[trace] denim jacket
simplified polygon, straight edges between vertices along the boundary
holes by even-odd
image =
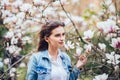
[[[29,62],[28,67],[26,78],[26,80],[50,80],[51,66],[50,59],[48,55],[48,50],[44,50],[46,51],[42,51],[32,55]],[[68,75],[67,78],[67,80],[77,80],[78,76],[80,72],[81,71],[76,68],[72,68],[71,61],[69,57],[66,53],[59,51],[61,54],[61,56],[60,56],[62,60],[63,66]]]

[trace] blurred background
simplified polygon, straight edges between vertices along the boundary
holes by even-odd
[[[66,51],[71,58],[73,67],[76,62],[77,55],[78,56],[83,54],[87,55],[89,60],[86,66],[84,67],[82,72],[78,80],[119,80],[120,78],[120,68],[119,70],[120,64],[120,10],[120,0],[0,0],[0,79],[3,80],[25,80],[27,66],[30,56],[36,52],[37,50],[39,38],[38,34],[42,25],[48,21],[52,19],[53,20],[59,20],[64,22],[66,26],[65,28],[66,34],[66,42],[64,47],[63,50]]]

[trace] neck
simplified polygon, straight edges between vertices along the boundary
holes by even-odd
[[[57,58],[58,52],[58,48],[49,47],[48,50],[49,54],[52,58],[52,59],[56,60]]]

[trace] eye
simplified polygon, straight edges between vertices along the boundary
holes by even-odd
[[[65,33],[61,34],[64,36],[65,36]]]
[[[55,37],[65,36],[65,33],[61,33],[63,34],[56,34]]]

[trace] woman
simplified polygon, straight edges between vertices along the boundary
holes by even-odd
[[[65,26],[63,22],[57,21],[50,21],[43,25],[39,34],[40,41],[39,42],[38,52],[37,53],[32,55],[29,62],[28,66],[27,75],[27,80],[77,80],[78,76],[80,72],[80,68],[86,64],[87,60],[88,59],[84,56],[80,56],[78,61],[74,67],[72,68],[71,62],[69,56],[65,53],[59,49],[63,47],[65,40],[65,35],[64,26]]]

